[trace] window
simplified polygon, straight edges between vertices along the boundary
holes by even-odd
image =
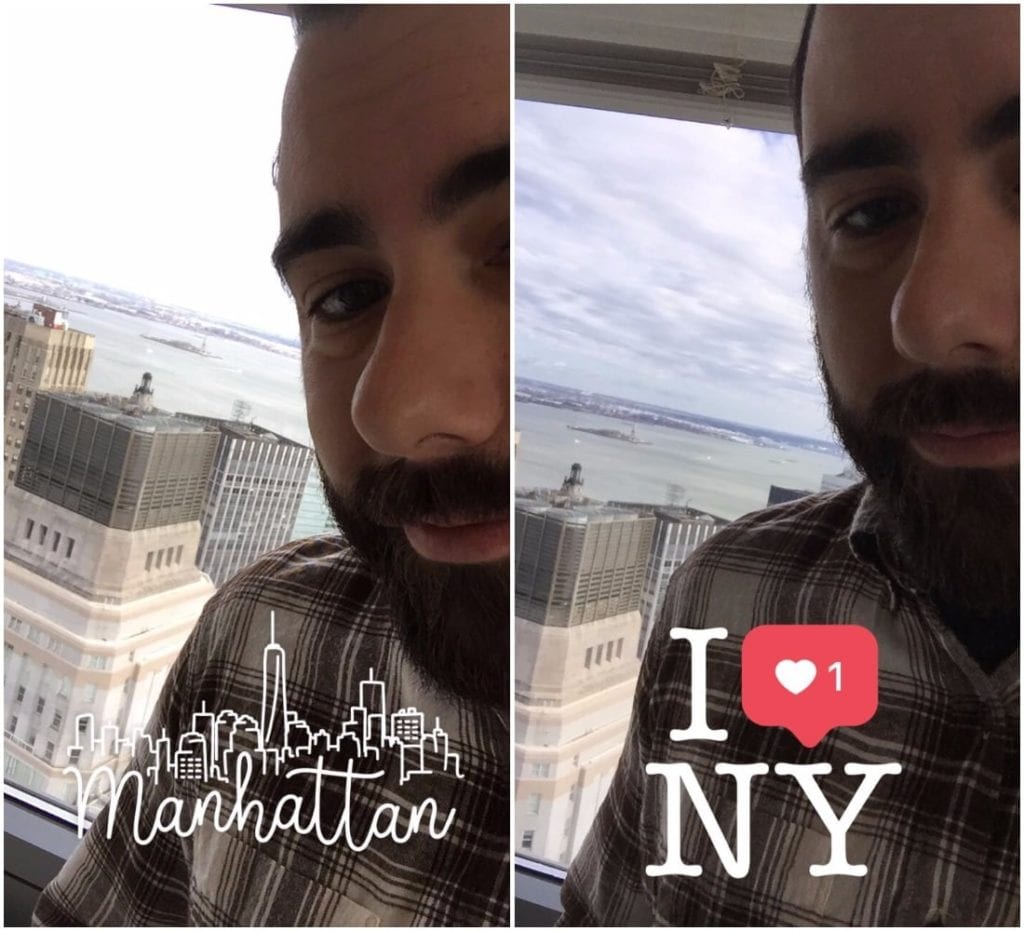
[[[51,725],[51,729],[59,729],[63,721],[63,714],[59,711],[54,713]]]
[[[37,699],[35,714],[42,714],[44,710],[46,702],[44,698],[41,697]]]
[[[516,463],[516,497],[534,499],[517,516],[516,615],[536,624],[538,652],[568,640],[589,674],[567,669],[567,702],[584,696],[602,709],[602,728],[563,744],[542,741],[550,685],[532,656],[516,677],[516,714],[526,740],[518,749],[527,759],[544,758],[557,775],[573,773],[571,761],[618,753],[627,730],[632,701],[604,676],[604,664],[634,674],[670,576],[706,538],[729,520],[766,506],[770,485],[818,490],[824,476],[843,471],[842,451],[833,444],[823,398],[802,375],[817,368],[808,330],[801,242],[806,214],[794,137],[602,110],[517,101],[517,237],[530,245],[516,256],[516,429],[531,442]],[[544,785],[544,808],[550,819],[535,842],[536,854],[575,856],[606,788],[604,778],[583,765],[575,770],[575,796],[566,779]],[[591,502],[635,512],[627,522],[610,515],[568,521],[560,488],[575,461],[582,467],[582,492]],[[531,818],[533,787],[526,782],[516,794],[516,819]],[[600,178],[632,178],[609,198]],[[571,212],[555,209],[552,191],[576,206]],[[680,4],[667,8],[684,23],[691,14]],[[539,777],[528,762],[519,771],[521,781]],[[702,190],[699,200],[672,192]]]
[[[77,724],[77,730],[79,734],[85,734],[88,729],[88,722],[85,716],[79,716]]]
[[[28,255],[32,250],[17,241],[52,189],[52,172],[81,163],[80,151],[120,151],[155,132],[182,140],[191,138],[215,108],[209,90],[216,85],[248,98],[242,105],[254,118],[248,126],[225,127],[208,141],[231,158],[260,149],[265,127],[272,127],[281,102],[270,89],[276,79],[282,91],[294,56],[294,39],[289,18],[238,9],[206,8],[133,11],[76,7],[55,18],[25,4],[12,11],[11,35],[19,35],[18,49],[4,53],[17,73],[30,73],[18,62],[45,61],[54,81],[26,81],[8,120],[31,139],[47,138],[46,126],[74,126],[75,150],[53,149],[48,180],[40,170],[38,151],[30,158],[26,147],[11,155],[10,174],[19,178],[18,191],[3,204],[12,234],[9,255]],[[135,318],[107,308],[101,298],[75,311],[81,288],[68,282],[61,298],[69,303],[68,329],[91,332],[106,356],[92,355],[89,385],[86,376],[92,350],[71,340],[62,355],[39,353],[23,340],[18,375],[9,379],[34,406],[34,392],[23,388],[35,363],[39,374],[66,376],[76,386],[125,395],[139,382],[146,345],[139,332],[162,332],[161,313],[147,299],[159,299],[160,280],[143,271],[132,249],[164,238],[179,243],[187,241],[190,227],[174,228],[168,203],[183,207],[182,216],[195,216],[204,202],[202,177],[190,177],[177,152],[153,150],[147,158],[147,177],[156,180],[143,191],[146,199],[156,198],[149,211],[138,211],[138,179],[113,170],[107,175],[89,172],[93,187],[73,185],[62,202],[66,223],[83,225],[76,231],[65,229],[71,242],[87,243],[86,228],[106,242],[105,254],[117,256],[117,263],[91,273],[112,289],[129,282],[141,298]],[[13,710],[40,732],[35,771],[27,762],[16,777],[25,783],[45,781],[60,796],[74,781],[47,770],[42,758],[47,739],[54,744],[52,761],[58,769],[68,759],[66,745],[76,737],[78,712],[96,711],[97,723],[116,720],[116,685],[110,693],[110,714],[101,713],[108,697],[99,671],[113,669],[114,657],[63,653],[69,646],[55,630],[62,657],[51,661],[57,675],[46,688],[37,685],[39,652],[47,637],[34,650],[32,677],[9,682],[8,699],[14,698],[19,681],[28,686],[22,705],[9,700],[8,719]],[[310,438],[304,419],[298,356],[266,351],[246,342],[241,304],[252,304],[258,293],[277,307],[284,341],[298,336],[293,307],[285,294],[260,281],[240,303],[232,323],[221,323],[222,331],[235,329],[214,350],[232,369],[224,388],[231,398],[243,396],[257,369],[270,374],[267,385],[274,399],[271,429],[307,445]],[[81,509],[83,520],[40,529],[57,509],[49,507],[33,520],[23,510],[13,533],[25,552],[34,552],[68,568],[91,559],[102,525],[103,495],[113,496],[117,489],[103,488],[87,469],[78,476],[74,460],[70,467],[83,492],[65,490],[65,508]],[[223,397],[192,390],[209,374],[207,359],[180,353],[177,379],[155,377],[160,408],[223,417]],[[146,95],[183,101],[180,111],[139,115],[126,109],[127,98],[102,93],[108,74],[86,62],[107,61],[115,71],[131,70],[133,85]],[[264,264],[239,242],[227,243],[219,260],[231,267],[230,280],[256,282]],[[158,518],[179,506],[194,489],[146,487],[155,496],[139,509]],[[80,255],[39,255],[39,265],[60,275],[78,271],[88,279],[88,250],[84,244]],[[250,178],[227,179],[219,188],[236,213],[245,217],[254,193]],[[79,431],[77,441],[95,473],[107,462],[109,439]],[[147,682],[130,704],[129,726],[147,721],[158,690]],[[222,302],[201,276],[187,271],[181,287],[192,292],[198,305],[221,306]],[[161,566],[170,572],[181,540],[155,535],[152,549],[162,548]],[[27,270],[19,284],[45,302],[46,278]],[[262,222],[253,210],[252,234],[268,242],[276,233],[276,218]],[[39,594],[22,617],[51,616]],[[187,69],[181,69],[180,49],[185,41],[193,50]],[[19,474],[12,461],[21,451],[0,443],[11,456],[3,471]],[[59,680],[69,676],[71,696],[57,699]],[[160,631],[169,660],[179,642]],[[77,91],[88,104],[89,126],[81,121]],[[4,420],[28,421],[24,403],[18,413],[9,409]],[[136,577],[148,551],[136,549],[132,570]],[[102,192],[102,216],[89,207],[96,190]],[[59,732],[50,728],[56,710],[62,715]],[[121,644],[111,642],[109,652],[121,656]],[[96,685],[82,681],[94,670]],[[124,45],[125,34],[132,35],[131,50]],[[122,632],[111,632],[111,640],[124,639]],[[36,715],[37,696],[46,698]],[[10,668],[20,664],[19,649]],[[157,683],[163,671],[155,668]]]
[[[55,748],[55,744],[52,742],[47,742],[44,757],[47,762],[52,762],[54,754]]]
[[[540,763],[534,762],[527,765],[527,775],[532,777],[541,778],[550,778],[552,769],[551,763]]]
[[[19,686],[16,693],[15,701],[18,703],[22,703],[26,693],[26,689],[25,686]]]
[[[41,544],[45,544],[48,531],[47,525],[41,525],[40,528],[39,538],[38,542]]]
[[[528,796],[526,810],[528,814],[537,815],[540,813],[540,809],[542,797],[539,793],[532,793]]]
[[[533,830],[527,830],[523,832],[520,847],[524,850],[532,850],[534,841],[535,831]]]
[[[69,763],[72,765],[76,765],[78,762],[82,751],[78,748],[71,748],[69,751]]]
[[[145,570],[149,572],[152,568],[154,556],[154,552],[151,551],[147,553],[145,565]]]
[[[163,550],[156,551],[155,567],[157,570],[161,569],[164,552]]]
[[[176,550],[175,557],[175,564],[180,564],[181,562],[183,551],[183,545],[179,545]]]
[[[14,733],[16,730],[18,722],[18,718],[16,715],[12,715],[8,722],[7,731],[10,733]]]

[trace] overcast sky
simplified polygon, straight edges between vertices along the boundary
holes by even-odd
[[[87,4],[5,6],[3,49],[5,63],[6,257],[107,283],[204,313],[296,336],[295,312],[271,268],[268,258],[277,232],[276,198],[271,182],[271,166],[279,135],[281,95],[295,45],[287,17],[194,4],[100,6]]]
[[[830,438],[810,337],[802,248],[804,212],[795,139],[790,136],[520,101],[516,109],[516,356],[519,375],[805,435]]]

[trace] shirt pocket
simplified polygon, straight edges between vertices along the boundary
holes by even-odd
[[[217,834],[212,831],[195,841],[191,878],[189,923],[198,926],[322,926],[377,927],[383,923],[379,915],[340,892],[291,869],[250,845],[230,835]]]

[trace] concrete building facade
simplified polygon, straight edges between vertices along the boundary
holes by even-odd
[[[516,851],[565,863],[578,851],[614,773],[626,733],[639,664],[637,650],[641,621],[639,610],[643,580],[655,519],[603,506],[556,507],[530,500],[519,500],[516,507],[516,568],[515,667]]]
[[[95,339],[93,335],[69,328],[64,313],[37,303],[30,314],[5,305],[4,316],[4,464],[5,486],[15,478],[24,440],[37,392],[51,390],[76,393],[85,391],[94,351]]]
[[[145,724],[169,669],[215,587],[195,565],[200,536],[199,513],[219,434],[152,409],[150,382],[146,378],[130,400],[103,396],[41,395],[26,434],[25,453],[14,484],[5,494],[4,678],[6,775],[16,783],[69,802],[75,798],[75,780],[61,771],[72,762],[87,773],[100,764],[123,768],[128,759],[125,747],[109,737],[115,726],[123,737]],[[78,741],[78,716],[92,714],[96,732],[105,734],[103,742],[77,757],[70,747]]]

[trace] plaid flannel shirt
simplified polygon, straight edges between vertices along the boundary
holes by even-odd
[[[605,801],[564,885],[562,925],[784,926],[1019,925],[1019,663],[1016,651],[987,676],[902,574],[870,493],[858,486],[836,494],[816,496],[749,515],[712,537],[675,574],[643,662],[626,746]],[[741,709],[740,662],[742,636],[757,624],[860,624],[872,631],[879,644],[879,706],[873,718],[861,727],[835,729],[814,749],[805,749],[787,730],[750,723]],[[679,829],[683,863],[703,866],[702,876],[646,876],[645,866],[666,863],[665,777],[645,773],[645,763],[690,763],[726,838],[735,843],[737,782],[714,772],[715,763],[822,763],[832,764],[832,774],[816,777],[833,811],[843,813],[862,777],[844,774],[845,763],[900,763],[903,772],[882,778],[847,833],[847,860],[867,865],[867,876],[810,876],[808,866],[829,861],[830,835],[794,778],[773,773],[753,778],[751,795],[751,867],[744,879],[727,875],[684,791]],[[691,646],[668,635],[676,627],[727,627],[730,637],[708,645],[708,726],[728,730],[727,741],[670,741],[670,730],[690,724]]]
[[[360,700],[360,684],[370,672],[386,686],[387,714],[411,707],[424,713],[427,730],[438,720],[459,760],[461,778],[427,751],[429,773],[402,780],[398,750],[384,746],[379,762],[355,770],[383,769],[382,778],[352,781],[347,801],[344,780],[323,778],[321,811],[325,834],[330,837],[345,811],[358,846],[382,806],[396,806],[402,834],[408,826],[410,807],[433,797],[442,821],[451,809],[455,816],[445,837],[434,839],[424,824],[403,843],[389,837],[372,839],[366,849],[355,853],[344,838],[329,846],[312,834],[285,828],[259,843],[249,825],[220,832],[206,818],[192,837],[160,832],[145,846],[132,838],[132,811],[119,809],[113,838],[105,838],[106,810],[38,902],[33,922],[48,925],[384,926],[507,925],[509,910],[509,737],[507,713],[442,696],[423,684],[396,639],[379,584],[338,537],[319,537],[285,546],[236,576],[212,598],[169,675],[148,732],[165,727],[173,742],[188,729],[194,711],[229,708],[260,721],[264,654],[272,609],[276,616],[276,640],[285,650],[288,706],[314,730],[337,733]],[[309,802],[314,793],[313,776],[287,777],[257,772],[243,796],[262,801],[271,811],[285,794],[297,794]],[[147,785],[143,825],[150,825],[160,802],[170,795],[193,801],[212,786],[180,779],[179,774]],[[346,770],[344,754],[339,747],[325,767]],[[132,765],[141,772],[148,758],[141,753]],[[229,802],[238,794],[218,783]]]

